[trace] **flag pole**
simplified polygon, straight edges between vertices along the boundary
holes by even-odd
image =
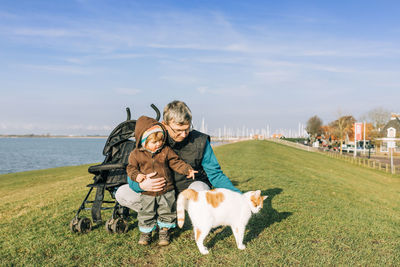
[[[353,157],[356,158],[357,154],[357,123],[354,123],[354,148]]]
[[[363,139],[364,137],[363,144],[363,153],[365,156],[366,152],[366,146],[365,148],[366,144],[366,124],[364,120],[364,130]]]

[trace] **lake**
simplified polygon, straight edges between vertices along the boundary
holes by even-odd
[[[19,172],[31,170],[44,169],[57,167],[78,165],[102,162],[104,159],[102,152],[107,138],[0,138],[0,174]]]
[[[0,174],[19,172],[32,170],[43,169],[65,166],[70,166],[103,162],[104,158],[102,152],[107,138],[44,138],[0,138]],[[224,144],[224,142],[211,142],[213,146]]]

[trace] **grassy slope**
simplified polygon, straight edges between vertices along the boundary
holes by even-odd
[[[212,251],[207,257],[200,255],[191,236],[190,225],[186,224],[185,231],[179,233],[170,246],[161,249],[155,244],[148,247],[140,247],[136,245],[138,233],[136,219],[131,222],[130,231],[124,235],[108,235],[102,226],[85,235],[71,234],[67,226],[87,191],[85,185],[91,182],[91,176],[87,172],[87,166],[69,167],[4,175],[0,175],[0,265],[119,265],[123,264],[158,265],[253,265],[257,264],[276,265],[296,264],[307,265],[398,265],[400,261],[400,177],[352,165],[342,161],[264,141],[250,141],[217,147],[215,151],[224,171],[242,191],[261,189],[269,198],[265,201],[263,210],[252,218],[248,225],[245,240],[248,249],[241,251],[236,249],[234,239],[229,228],[223,228],[208,236],[205,243]]]

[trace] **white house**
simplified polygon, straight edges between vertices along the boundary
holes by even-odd
[[[394,154],[396,154],[400,155],[400,114],[396,114],[392,113],[390,121],[387,123],[381,131],[383,137],[378,139],[376,139],[380,141],[380,146],[378,150],[376,151],[378,152],[386,154],[386,153],[390,152],[389,148],[394,148]]]

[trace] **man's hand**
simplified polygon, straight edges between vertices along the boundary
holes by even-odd
[[[142,190],[150,192],[157,192],[163,190],[164,185],[165,187],[166,182],[165,178],[161,177],[162,178],[148,179],[158,174],[155,172],[151,173],[146,175],[146,179],[140,183],[139,182],[139,186]]]
[[[136,182],[140,183],[146,179],[147,178],[146,175],[142,174],[138,174],[136,178]]]
[[[189,171],[189,175],[185,176],[190,179],[190,178],[194,180],[195,176],[195,173],[199,173],[197,172],[199,171],[191,170]]]

